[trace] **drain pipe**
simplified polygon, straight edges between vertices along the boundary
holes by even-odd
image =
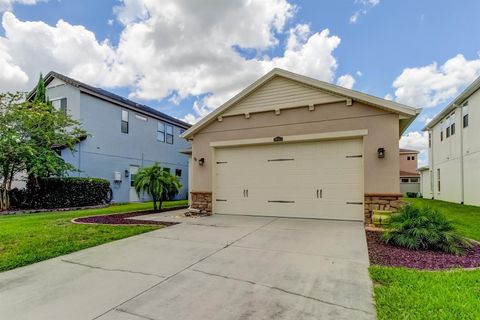
[[[461,204],[464,204],[464,154],[464,150],[463,123],[463,109],[461,106],[454,104],[455,108],[460,110],[460,121],[459,125],[460,135],[460,159],[461,189]]]

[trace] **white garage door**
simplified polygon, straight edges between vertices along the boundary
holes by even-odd
[[[215,178],[214,209],[216,213],[290,217],[353,220],[363,220],[363,147],[361,139],[328,141],[219,148],[215,152]]]

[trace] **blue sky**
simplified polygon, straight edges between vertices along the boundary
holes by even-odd
[[[29,89],[41,70],[45,73],[52,69],[131,98],[182,119],[196,121],[270,68],[277,66],[342,85],[371,94],[424,108],[424,112],[410,128],[401,145],[425,150],[426,137],[420,132],[427,118],[431,118],[468,84],[480,75],[479,42],[480,21],[478,17],[480,2],[473,0],[453,1],[397,1],[375,0],[307,1],[268,0],[252,1],[254,7],[243,6],[243,1],[196,1],[106,0],[98,1],[51,0],[25,5],[22,0],[0,0],[0,13],[3,17],[0,32],[0,67],[8,71],[0,79],[1,90]],[[34,40],[25,44],[27,36]],[[422,160],[427,158],[423,151]]]

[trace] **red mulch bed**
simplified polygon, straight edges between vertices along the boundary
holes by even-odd
[[[473,268],[480,267],[480,245],[476,245],[472,248],[466,249],[465,255],[461,256],[434,251],[424,250],[412,250],[385,244],[380,240],[381,232],[366,231],[369,256],[371,264],[398,267],[404,267],[418,269],[435,270],[457,268]]]
[[[129,218],[146,215],[158,213],[173,210],[180,209],[182,208],[169,208],[169,209],[157,211],[149,210],[149,211],[127,212],[129,213],[114,214],[93,216],[77,218],[72,221],[79,223],[97,224],[120,225],[158,225],[169,226],[174,225],[179,223],[174,222],[154,221],[146,220],[126,219]]]

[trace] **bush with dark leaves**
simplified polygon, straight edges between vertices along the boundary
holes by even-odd
[[[397,213],[391,216],[389,223],[385,227],[386,230],[381,238],[385,243],[416,250],[435,250],[460,255],[464,253],[464,249],[472,246],[471,241],[457,234],[451,222],[434,209],[427,207],[418,207],[411,205],[406,205]]]

